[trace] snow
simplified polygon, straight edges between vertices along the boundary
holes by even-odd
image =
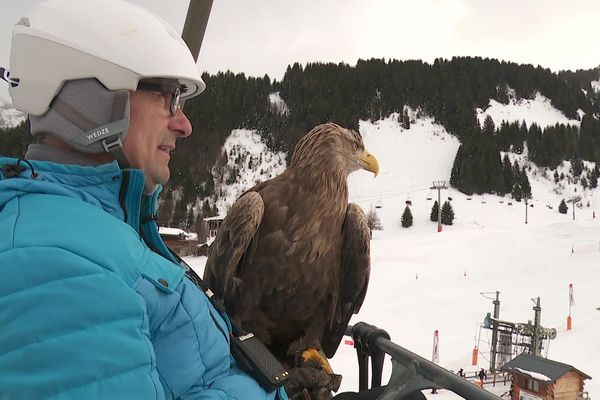
[[[27,116],[23,113],[13,108],[11,104],[5,103],[0,99],[0,129],[10,128],[15,127],[19,125],[26,120]]]
[[[494,311],[489,292],[500,291],[500,320],[526,323],[534,318],[532,298],[541,297],[541,326],[557,329],[557,336],[544,351],[550,359],[571,365],[595,378],[584,383],[591,398],[600,397],[600,347],[595,344],[600,334],[600,300],[597,295],[600,278],[600,217],[595,218],[598,189],[583,191],[581,187],[564,181],[558,191],[550,172],[532,165],[528,173],[533,192],[532,207],[527,208],[529,223],[525,224],[525,204],[494,195],[466,196],[453,189],[441,191],[442,202],[451,197],[456,221],[438,234],[436,223],[429,221],[430,210],[438,192],[429,189],[433,180],[448,180],[459,142],[428,117],[415,118],[409,130],[402,130],[397,121],[397,114],[380,121],[361,121],[360,128],[367,149],[379,159],[380,175],[374,180],[372,174],[362,171],[352,174],[349,179],[351,201],[358,203],[366,210],[375,206],[384,227],[384,231],[374,231],[371,250],[371,275],[368,292],[361,310],[350,322],[364,321],[386,329],[394,342],[428,359],[432,356],[434,332],[439,330],[439,365],[455,372],[462,367],[469,376],[481,368],[489,369],[491,331],[481,328],[485,315]],[[510,120],[522,120],[547,125],[565,121],[564,117],[539,96],[534,100],[517,103],[497,113],[501,106],[493,105],[485,111]],[[332,362],[333,369],[344,376],[341,390],[358,390],[358,374],[355,348],[342,342]],[[582,208],[577,208],[573,219],[571,204],[566,215],[557,212],[559,201],[575,194],[583,195]],[[400,219],[407,200],[411,200],[414,226],[407,229],[400,227]],[[573,330],[567,331],[569,283],[573,285],[576,304],[572,308]],[[426,396],[440,400],[460,398],[447,390],[439,390],[437,396],[425,391]],[[186,259],[201,275],[206,257]],[[471,365],[472,350],[479,344],[479,364]],[[489,388],[499,395],[507,391],[508,387]],[[525,155],[508,154],[514,159],[525,160]],[[565,162],[558,170],[568,172],[569,165]]]
[[[184,230],[177,228],[163,227],[159,227],[159,234],[174,236],[178,236],[185,237],[187,241],[188,240],[197,240],[197,237],[198,238],[196,233],[189,233],[184,231]]]
[[[225,182],[217,182],[216,186],[221,195],[216,204],[220,215],[226,215],[227,211],[244,191],[265,180],[277,176],[286,169],[285,154],[281,152],[277,153],[272,153],[262,141],[260,135],[253,130],[241,129],[235,129],[224,143],[222,151],[228,155],[224,179],[233,174],[234,181],[229,184]],[[235,160],[239,157],[242,161],[240,166]],[[233,168],[239,168],[242,173],[234,172]]]
[[[515,370],[517,370],[529,376],[534,379],[542,381],[550,382],[553,380],[552,379],[543,374],[531,371],[526,370],[521,368],[515,368]]]
[[[510,96],[509,104],[502,104],[495,100],[490,99],[488,107],[484,110],[477,108],[476,110],[478,121],[482,127],[487,114],[491,116],[497,128],[499,127],[502,121],[512,122],[516,121],[521,122],[525,120],[528,127],[533,123],[535,123],[542,128],[555,125],[556,123],[568,125],[567,124],[578,126],[580,125],[580,121],[568,119],[562,112],[553,107],[550,100],[538,92],[533,99],[517,99],[513,96]]]
[[[178,228],[160,227],[159,228],[159,232],[160,234],[173,235],[184,235],[187,233],[183,230]]]
[[[279,92],[274,92],[269,95],[269,100],[270,102],[278,113],[282,115],[286,115],[289,114],[289,109],[287,105],[281,97]]]
[[[594,93],[596,93],[600,92],[600,80],[594,80],[596,81],[591,81],[591,86]]]

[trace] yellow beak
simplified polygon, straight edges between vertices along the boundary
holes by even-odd
[[[358,157],[363,163],[364,164],[363,169],[364,169],[373,173],[375,178],[378,174],[379,170],[379,165],[377,159],[371,154],[367,151],[365,150],[363,154],[359,155]]]

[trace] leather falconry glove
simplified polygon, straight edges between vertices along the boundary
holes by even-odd
[[[334,374],[328,374],[321,370],[310,367],[300,367],[289,370],[289,376],[284,386],[290,400],[328,400],[332,399],[331,391],[338,391],[341,381],[341,376]]]

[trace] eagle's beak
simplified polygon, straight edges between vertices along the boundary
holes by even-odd
[[[364,153],[358,156],[359,160],[361,160],[363,164],[363,169],[364,169],[373,173],[375,178],[378,174],[379,170],[379,165],[377,159],[371,154],[367,151],[365,149]]]

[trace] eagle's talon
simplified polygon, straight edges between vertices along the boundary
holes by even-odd
[[[306,366],[314,368],[319,369],[330,375],[334,375],[333,371],[326,357],[322,353],[322,352],[314,348],[308,348],[301,353],[301,366]]]

